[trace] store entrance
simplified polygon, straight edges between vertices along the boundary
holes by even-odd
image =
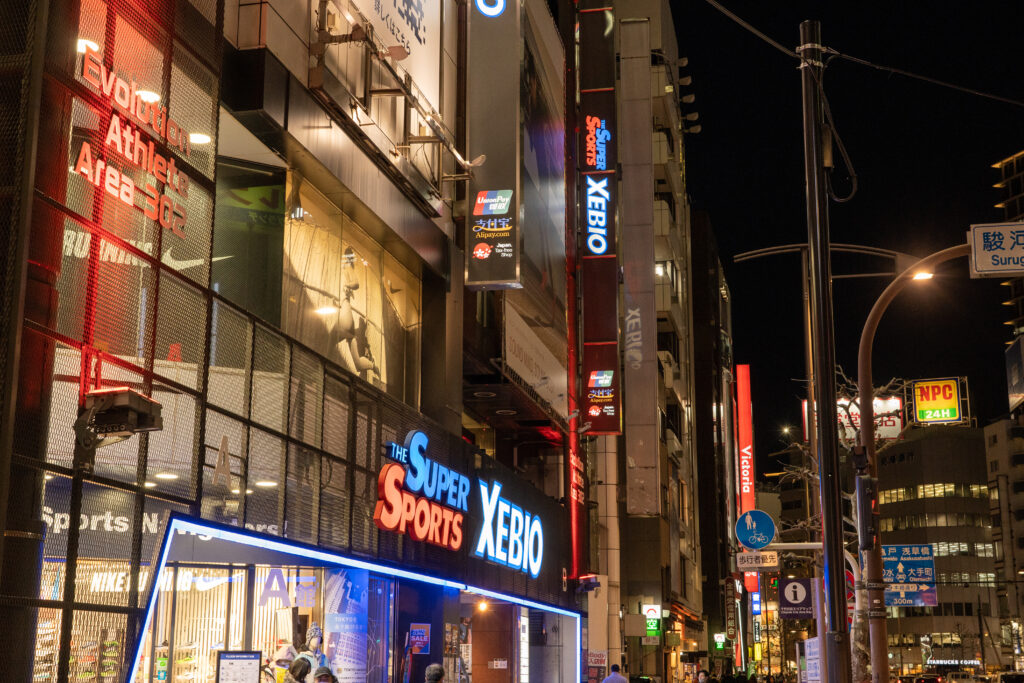
[[[236,679],[280,683],[293,663],[306,658],[311,673],[325,666],[340,683],[423,683],[428,665],[442,665],[445,683],[569,683],[578,680],[579,615],[452,581],[303,546],[279,539],[190,519],[172,519],[171,526],[179,525],[190,533],[169,531],[155,572],[159,578],[149,587],[144,632],[139,642],[132,643],[127,660],[133,664],[125,683],[216,682],[223,667],[251,667],[252,677]]]

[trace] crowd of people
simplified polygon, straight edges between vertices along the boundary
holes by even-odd
[[[727,674],[721,677],[721,679],[711,676],[707,670],[700,670],[695,677],[688,677],[684,678],[684,683],[794,683],[796,676],[779,674],[752,674],[748,676],[742,672],[734,674]]]

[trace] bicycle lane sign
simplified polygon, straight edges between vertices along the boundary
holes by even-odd
[[[761,510],[753,509],[743,513],[737,520],[735,529],[737,539],[741,545],[751,550],[758,550],[764,548],[774,540],[776,533],[775,523],[769,515]]]
[[[896,545],[882,546],[883,572],[883,580],[886,584],[885,606],[937,606],[937,594],[935,580],[934,558],[931,545]]]

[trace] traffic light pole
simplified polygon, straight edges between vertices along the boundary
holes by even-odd
[[[828,679],[831,683],[849,683],[851,677],[849,639],[847,628],[841,493],[839,475],[838,424],[836,400],[835,363],[828,212],[823,158],[821,93],[820,86],[823,69],[819,22],[805,21],[800,24],[800,43],[797,50],[801,60],[802,99],[811,304],[812,308],[815,402],[819,411],[817,423],[817,455],[819,469],[825,590],[826,641],[820,645],[826,651]]]

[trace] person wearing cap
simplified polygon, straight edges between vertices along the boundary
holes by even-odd
[[[326,666],[317,667],[313,677],[313,683],[332,683],[334,677],[330,668]]]

